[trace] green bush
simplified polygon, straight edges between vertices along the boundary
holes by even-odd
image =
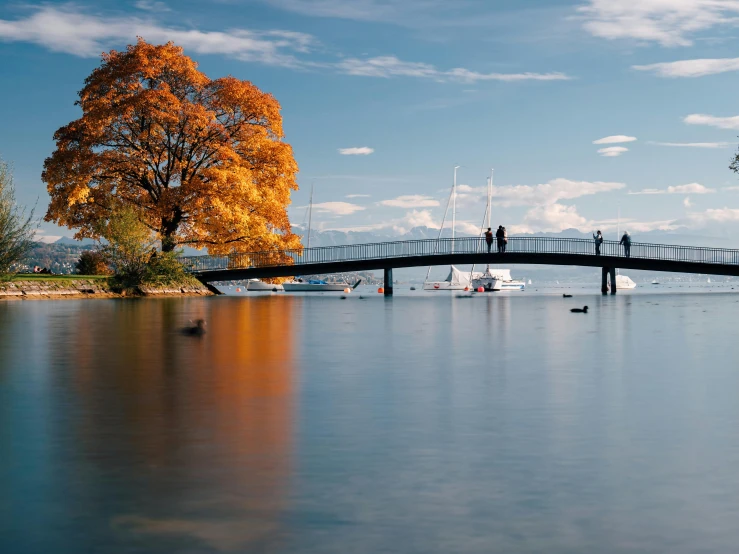
[[[80,257],[75,266],[76,273],[80,275],[110,275],[112,272],[109,267],[105,257],[101,251],[93,250],[86,250],[81,253]]]
[[[148,261],[144,277],[142,282],[149,285],[162,285],[181,284],[185,282],[189,282],[193,278],[185,272],[184,268],[177,259],[178,252],[156,252]]]

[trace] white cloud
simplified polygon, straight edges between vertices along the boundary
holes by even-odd
[[[372,196],[368,194],[367,194],[351,194],[344,196],[347,198],[368,198]]]
[[[552,204],[562,200],[569,200],[585,196],[622,189],[627,185],[623,183],[594,181],[596,182],[577,181],[561,178],[557,178],[543,184],[533,185],[493,186],[493,205],[503,207],[524,206]],[[485,186],[475,188],[464,185],[458,185],[458,198],[464,201],[471,200],[476,202],[485,201],[487,190]]]
[[[379,204],[383,206],[405,208],[416,208],[435,207],[440,205],[439,201],[429,196],[419,195],[405,195],[392,199],[380,201]]]
[[[480,73],[463,67],[444,71],[426,63],[403,61],[394,56],[382,56],[367,58],[350,57],[335,61],[313,61],[300,58],[296,54],[310,54],[317,42],[314,37],[304,33],[282,30],[266,30],[228,29],[224,31],[203,31],[193,28],[179,28],[159,24],[151,18],[98,16],[86,13],[77,5],[70,3],[57,6],[44,5],[35,8],[32,14],[24,19],[10,20],[0,19],[0,40],[33,43],[55,52],[61,52],[82,57],[95,57],[108,48],[134,42],[138,35],[153,43],[172,41],[190,51],[200,54],[220,54],[243,61],[300,69],[325,69],[351,75],[389,78],[400,76],[469,83],[481,81],[568,80],[568,76],[560,72],[540,73],[527,72],[513,73]],[[153,14],[167,8],[161,1],[140,0],[136,6]]]
[[[731,143],[725,142],[707,142],[685,143],[659,142],[650,141],[649,144],[661,146],[674,147],[702,148],[711,149],[726,148],[732,145]]]
[[[431,64],[420,62],[410,62],[401,60],[394,56],[379,56],[365,59],[349,58],[335,64],[339,71],[350,75],[387,78],[394,77],[409,77],[431,79],[439,81],[457,81],[467,83],[475,83],[481,81],[523,81],[528,80],[547,81],[570,80],[569,76],[559,72],[539,73],[526,72],[522,73],[481,73],[463,68],[456,68],[446,71],[438,69]]]
[[[350,148],[341,148],[338,150],[340,154],[345,155],[369,155],[373,153],[375,149],[368,147],[352,147]]]
[[[719,59],[695,59],[670,62],[657,63],[646,65],[636,65],[632,66],[633,69],[641,71],[650,71],[661,77],[678,78],[693,78],[739,70],[739,58],[721,58]]]
[[[668,194],[707,194],[715,192],[715,190],[698,183],[689,183],[689,184],[674,186],[670,186],[665,189],[648,188],[640,191],[629,191],[628,195],[645,195]]]
[[[610,39],[633,39],[644,43],[653,42],[670,47],[691,45],[693,41],[689,37],[697,33],[719,25],[735,23],[739,12],[739,2],[735,0],[588,0],[586,5],[577,9],[582,16],[585,29],[594,36]]]
[[[739,186],[731,186],[727,187],[723,187],[722,190],[725,191],[739,191]]]
[[[692,205],[692,203],[689,197],[686,197],[683,201],[683,205],[687,208],[691,207]]]
[[[739,222],[739,209],[724,207],[725,208],[713,209],[708,209],[702,212],[695,212],[688,214],[686,224],[692,227],[701,227],[711,223],[715,223],[724,224],[734,222]]]
[[[619,146],[617,147],[610,147],[602,148],[597,151],[601,156],[608,157],[615,157],[619,156],[628,151],[628,148]]]
[[[145,0],[138,0],[135,4],[136,8],[146,11],[161,12],[167,12],[172,10],[165,3],[161,1]]]
[[[300,65],[294,54],[308,52],[315,39],[307,34],[283,30],[257,31],[237,29],[209,32],[192,29],[183,29],[160,26],[151,21],[132,17],[116,18],[88,15],[72,4],[57,8],[47,5],[37,8],[28,18],[10,21],[0,19],[0,39],[7,41],[26,42],[37,44],[55,52],[61,52],[82,57],[97,57],[104,49],[120,44],[133,42],[138,35],[150,42],[159,43],[170,41],[199,54],[221,54],[244,61],[291,67]]]
[[[662,189],[649,188],[639,191],[629,191],[628,194],[631,195],[646,195],[665,194],[666,190]]]
[[[609,136],[593,141],[593,144],[606,144],[623,143],[636,141],[638,138],[629,136],[621,135],[612,135],[614,136]]]
[[[335,214],[336,215],[349,215],[359,211],[365,210],[365,207],[350,203],[338,201],[334,201],[332,202],[326,202],[313,204],[313,209],[319,212]]]
[[[669,186],[666,191],[671,194],[706,194],[715,192],[715,189],[711,189],[704,186],[698,183],[690,183],[685,185],[673,186]]]
[[[587,219],[578,214],[575,206],[567,206],[557,203],[537,206],[527,211],[524,217],[522,226],[533,231],[556,232],[571,228],[581,229],[593,226]]]
[[[436,221],[429,210],[413,210],[406,213],[405,217],[402,220],[393,222],[394,227],[400,224],[404,224],[410,227],[410,228],[424,226],[431,228],[439,228],[439,222]]]
[[[47,235],[45,231],[39,230],[34,231],[34,240],[40,242],[49,244],[53,243],[62,238],[62,236],[58,235]]]
[[[716,117],[711,115],[701,114],[692,114],[684,117],[684,122],[687,124],[712,126],[723,129],[739,129],[739,116],[721,117]]]

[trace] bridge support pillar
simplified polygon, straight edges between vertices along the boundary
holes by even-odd
[[[608,293],[608,284],[607,280],[608,278],[609,268],[603,266],[602,270],[602,274],[601,291],[604,295]]]
[[[615,268],[610,268],[610,277],[611,295],[615,295],[617,291],[616,276],[616,272]]]
[[[393,296],[393,273],[392,268],[384,268],[384,296]]]

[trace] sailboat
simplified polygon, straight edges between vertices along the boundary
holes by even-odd
[[[428,269],[426,279],[423,286],[423,290],[434,291],[450,291],[470,289],[471,281],[469,274],[461,271],[451,264],[449,274],[445,280],[441,281],[433,281],[429,280],[429,276],[431,269],[431,265]],[[445,212],[439,232],[438,239],[441,239],[441,235],[450,204],[452,205],[452,225],[451,229],[452,235],[452,244],[451,242],[452,255],[454,252],[454,244],[456,221],[456,193],[457,171],[460,166],[455,166],[454,169],[452,188]]]
[[[511,277],[510,269],[491,268],[489,263],[485,272],[480,275],[471,274],[472,286],[473,290],[477,290],[480,288],[487,292],[510,290],[525,290],[525,281],[515,280]],[[491,220],[492,198],[493,174],[493,170],[491,170],[491,175],[487,181],[487,204],[486,209],[487,227],[492,229]]]
[[[353,287],[345,281],[329,282],[318,279],[305,279],[300,276],[296,276],[291,282],[287,282],[282,285],[285,292],[341,292],[348,288],[356,288],[361,281],[357,281]],[[313,196],[314,188],[312,184],[309,204],[307,244],[306,248],[310,248]]]

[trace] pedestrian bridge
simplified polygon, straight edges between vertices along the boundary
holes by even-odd
[[[603,284],[608,273],[614,274],[616,268],[668,272],[739,276],[739,250],[631,242],[629,257],[617,241],[604,241],[600,250],[600,255],[596,255],[594,240],[581,239],[509,236],[505,253],[498,253],[494,243],[491,254],[483,237],[417,240],[308,248],[303,249],[234,254],[226,256],[192,256],[179,258],[186,269],[203,282],[223,281],[385,269],[386,291],[392,292],[392,269],[423,266],[481,264],[539,264],[602,267]]]

